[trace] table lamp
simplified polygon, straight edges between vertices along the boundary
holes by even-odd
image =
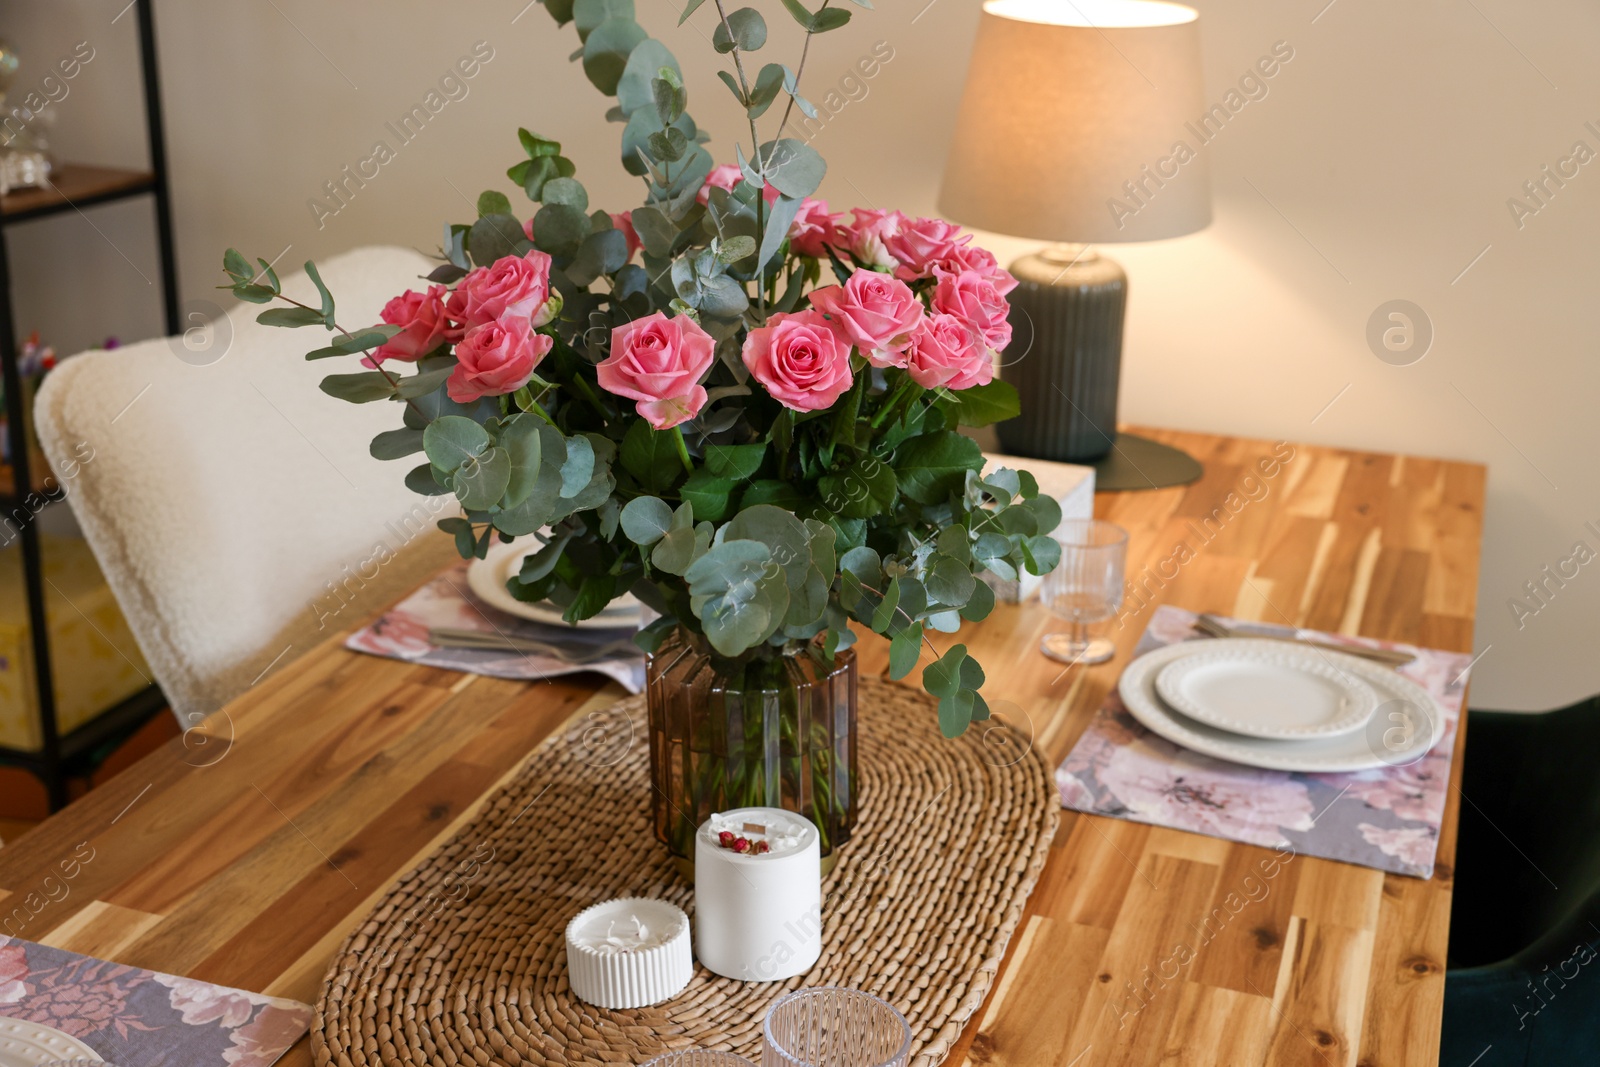
[[[1218,120],[1206,110],[1200,67],[1198,12],[1164,0],[989,0],[984,4],[938,203],[942,214],[975,228],[1058,243],[1019,259],[1009,268],[1020,284],[1009,296],[1014,339],[1002,360],[1001,376],[1022,394],[1022,414],[996,427],[1005,451],[1024,456],[1095,463],[1098,488],[1147,488],[1193,481],[1202,469],[1187,453],[1115,429],[1127,280],[1121,267],[1088,245],[1169,238],[1202,229],[1211,219],[1208,161],[1202,144]]]

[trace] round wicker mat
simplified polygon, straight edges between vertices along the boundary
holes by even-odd
[[[940,737],[934,704],[918,690],[863,677],[859,695],[860,817],[853,837],[824,883],[824,950],[806,975],[777,983],[740,983],[699,968],[683,993],[657,1007],[616,1012],[590,1007],[570,995],[563,934],[567,920],[591,903],[629,895],[664,897],[692,913],[693,894],[651,832],[644,698],[622,700],[548,740],[451,841],[402,878],[335,955],[311,1029],[317,1067],[637,1063],[668,1049],[696,1046],[739,1052],[759,1061],[761,1022],[772,1001],[799,986],[842,985],[872,992],[895,1005],[911,1023],[915,1067],[938,1064],[985,996],[1041,869],[1057,824],[1059,806],[1049,774],[1027,738],[996,720],[977,724],[959,741]]]

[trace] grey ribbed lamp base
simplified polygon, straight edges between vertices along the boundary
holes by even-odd
[[[1019,259],[1009,267],[1019,284],[1009,295],[1013,341],[1002,357],[1001,377],[1016,388],[1021,398],[1021,414],[995,427],[1004,452],[1021,456],[1096,465],[1098,489],[1150,488],[1191,482],[1201,474],[1199,464],[1182,452],[1145,439],[1116,434],[1117,408],[1127,278],[1115,261],[1079,246],[1061,245]]]

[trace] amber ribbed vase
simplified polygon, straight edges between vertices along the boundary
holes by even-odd
[[[688,875],[692,870],[695,831],[713,813],[746,806],[778,807],[803,814],[819,827],[825,867],[833,850],[848,841],[856,818],[856,665],[853,651],[839,651],[830,669],[808,651],[733,662],[716,657],[698,636],[679,630],[648,660],[647,691],[655,832]]]

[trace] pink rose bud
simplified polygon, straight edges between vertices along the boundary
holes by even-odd
[[[731,848],[734,843],[736,835],[730,831],[725,830],[718,833],[719,846],[726,848]]]
[[[627,242],[628,258],[630,259],[642,248],[642,244],[632,223],[631,210],[619,213],[609,213],[614,228],[623,233]]]
[[[972,235],[963,235],[959,227],[938,218],[901,218],[898,228],[884,237],[885,249],[897,261],[896,276],[908,281],[932,276],[934,264],[953,255],[957,248],[970,242]]]
[[[856,270],[843,284],[816,289],[809,296],[814,308],[827,314],[843,335],[876,367],[905,366],[903,351],[909,342],[911,332],[923,318],[922,304],[906,283],[888,275],[868,270]]]
[[[1012,328],[1008,320],[1009,304],[991,282],[975,272],[968,271],[952,274],[940,271],[931,301],[931,310],[956,316],[966,322],[990,349],[1001,351],[1011,342]]]
[[[830,214],[825,201],[805,197],[801,203],[789,232],[790,248],[796,254],[820,259],[827,257],[829,247],[841,244],[843,240],[841,232],[844,216],[840,214]]]
[[[711,189],[718,188],[731,191],[744,181],[743,173],[737,164],[722,164],[712,168],[697,196],[697,201],[703,205],[708,203]],[[777,200],[779,193],[777,189],[769,184],[763,187],[762,192],[763,199],[769,205]]]
[[[888,242],[898,230],[904,216],[897,211],[855,208],[852,212],[853,221],[843,229],[843,247],[862,266],[893,268],[898,263],[888,249]]]
[[[744,344],[743,359],[753,376],[784,406],[801,411],[829,408],[851,385],[853,380],[850,364],[850,343],[819,311],[811,310],[790,314],[774,314],[764,327],[751,331]]]
[[[928,389],[943,387],[958,391],[992,381],[994,371],[992,359],[982,340],[968,323],[955,315],[936,312],[926,318],[913,334],[907,353],[907,372],[916,383]]]
[[[733,848],[737,852],[742,854],[750,851],[751,847],[751,843],[747,838],[740,836],[735,840]]]
[[[954,273],[970,270],[989,281],[1001,296],[1009,294],[1017,285],[1016,279],[1007,271],[999,267],[993,255],[988,250],[974,244],[959,244],[943,259],[930,263],[930,274],[936,277],[939,272]]]
[[[522,318],[514,318],[501,322],[491,322],[469,329],[454,351],[458,364],[446,382],[448,396],[458,403],[470,403],[482,397],[509,394],[527,384],[539,363],[553,346],[553,339],[547,335],[534,333]]]
[[[730,191],[742,180],[742,174],[737,164],[722,164],[712,168],[697,196],[698,202],[703,205],[708,203],[710,190],[718,188]]]
[[[535,327],[546,324],[553,315],[553,309],[547,305],[550,297],[549,276],[551,261],[549,256],[537,250],[530,250],[525,256],[504,256],[488,267],[475,268],[462,279],[450,297],[447,307],[452,319],[467,329],[498,321],[519,319]]]
[[[441,285],[432,285],[424,294],[409,290],[387,302],[380,315],[382,323],[403,327],[401,332],[390,339],[362,361],[365,366],[376,366],[387,359],[413,362],[431,353],[443,342],[460,340],[461,331],[453,326],[446,314],[445,299],[448,291]]]
[[[596,367],[599,385],[611,393],[638,401],[636,409],[655,429],[669,429],[695,416],[705,404],[708,395],[700,382],[710,369],[715,357],[715,340],[692,319],[682,315],[671,318],[659,312],[613,329],[609,356]]]

